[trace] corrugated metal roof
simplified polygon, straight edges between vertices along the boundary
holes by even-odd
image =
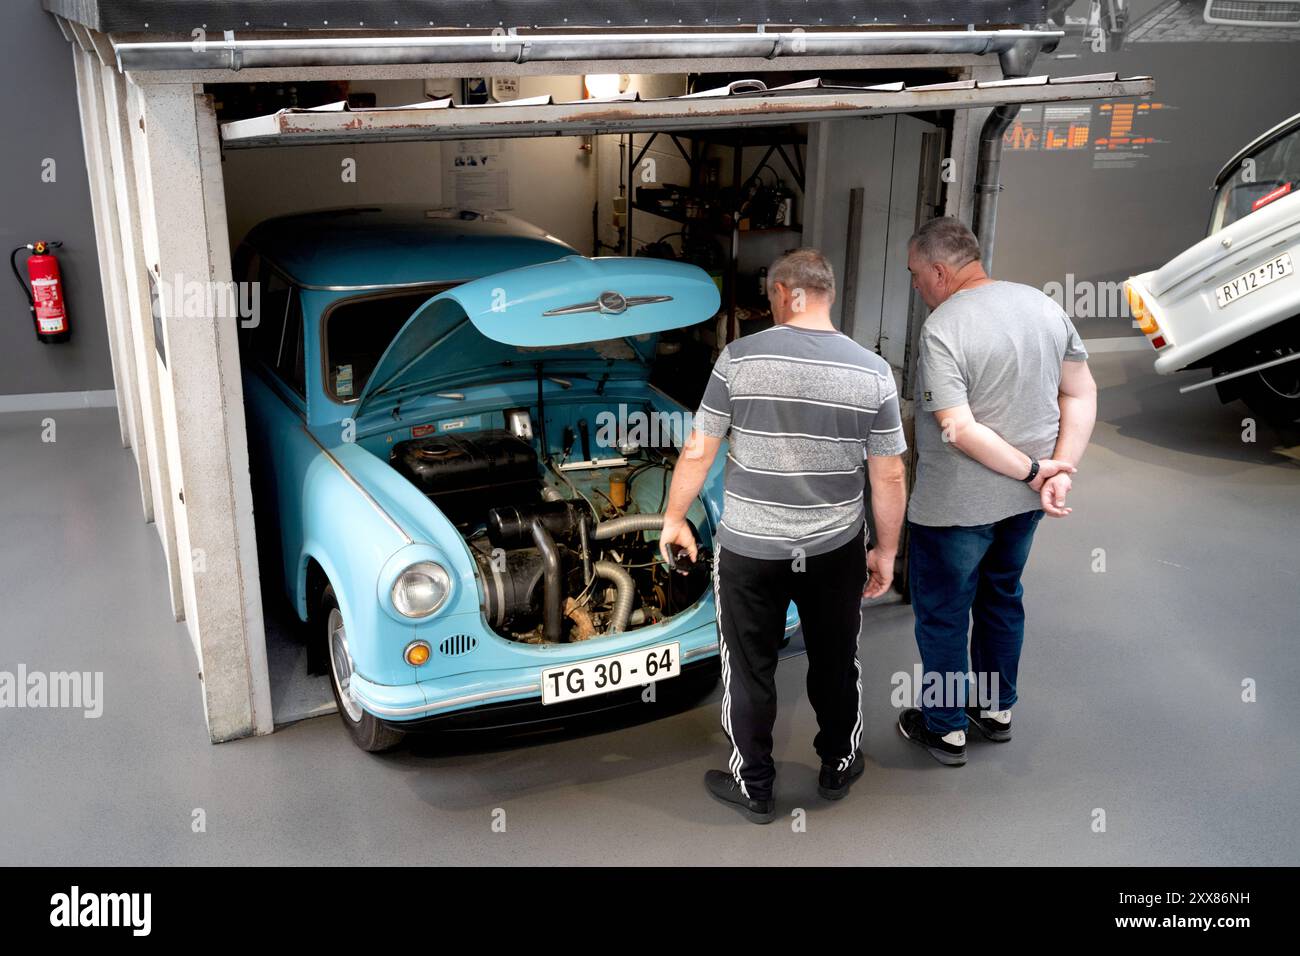
[[[1151,77],[1119,78],[1115,72],[1056,78],[1040,76],[993,81],[968,80],[908,87],[902,82],[857,86],[815,78],[769,89],[757,78],[679,97],[644,99],[634,93],[614,98],[556,102],[550,95],[499,103],[459,106],[447,98],[400,107],[352,109],[342,102],[309,109],[288,109],[264,116],[224,123],[220,131],[227,148],[337,142],[418,140],[555,135],[704,128],[732,125],[764,125],[877,114],[991,106],[1013,102],[1042,102],[1140,96],[1153,92]]]

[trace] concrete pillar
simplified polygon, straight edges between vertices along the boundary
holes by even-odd
[[[190,314],[185,294],[232,281],[216,119],[210,98],[193,84],[128,85],[139,105],[130,122],[137,181],[145,266],[158,289],[162,344],[159,381],[185,618],[200,661],[205,710],[211,738],[216,742],[272,730],[272,718],[248,466],[236,318]]]
[[[121,440],[124,448],[133,448],[131,432],[133,421],[128,402],[129,386],[120,337],[115,310],[115,297],[112,282],[113,270],[109,256],[103,199],[98,188],[98,156],[93,145],[92,135],[97,123],[94,106],[92,56],[82,44],[83,40],[79,37],[71,46],[76,77],[79,112],[90,192],[106,322]]]
[[[82,129],[87,149],[92,205],[97,226],[97,241],[102,251],[101,262],[105,292],[105,308],[114,345],[113,361],[121,366],[118,384],[123,393],[118,396],[119,409],[126,417],[131,448],[136,462],[143,514],[146,522],[153,521],[154,501],[151,487],[148,444],[145,438],[132,323],[127,297],[119,221],[119,209],[115,194],[115,172],[109,146],[102,81],[102,66],[96,52],[82,51],[88,125]]]
[[[125,79],[114,65],[99,65],[110,161],[113,172],[112,193],[116,200],[121,260],[117,263],[126,295],[126,319],[134,349],[134,364],[142,423],[141,434],[148,457],[147,481],[154,523],[162,544],[167,562],[172,609],[177,620],[183,619],[184,612],[168,462],[163,426],[159,378],[159,360],[155,342],[150,295],[143,250],[140,212]]]
[[[983,124],[993,109],[986,107],[955,110],[949,156],[955,160],[956,180],[948,184],[943,215],[958,217],[969,226],[973,220],[975,197],[975,184],[978,161],[979,137]],[[995,60],[993,65],[981,65],[964,69],[962,78],[980,81],[1003,80],[1002,72]]]

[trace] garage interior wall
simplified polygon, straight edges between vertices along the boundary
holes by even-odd
[[[811,124],[809,148],[810,177],[818,179],[805,221],[804,242],[825,252],[833,265],[840,291],[832,310],[832,320],[845,329],[845,281],[851,270],[856,276],[855,306],[849,328],[852,337],[863,346],[879,352],[898,371],[905,367],[911,276],[906,272],[907,242],[915,230],[923,134],[937,127],[908,115],[895,115]],[[862,218],[856,263],[848,263],[851,190],[862,188]]]
[[[411,203],[435,208],[454,203],[443,194],[443,144],[438,142],[406,142],[231,150],[224,152],[223,167],[231,241],[236,243],[262,219],[288,213],[359,204]],[[595,164],[591,153],[580,149],[580,137],[541,137],[506,140],[511,215],[533,222],[586,254],[592,244],[591,209],[596,197]],[[425,101],[425,81],[415,80],[352,81],[352,92],[374,92],[377,106],[400,106]],[[520,97],[552,94],[558,101],[582,97],[582,76],[520,77]],[[355,181],[343,180],[343,160],[355,159]]]

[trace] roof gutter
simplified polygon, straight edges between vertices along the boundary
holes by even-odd
[[[1062,31],[1018,29],[914,31],[691,33],[406,36],[238,40],[229,32],[223,40],[127,42],[114,45],[119,69],[147,71],[342,66],[484,62],[520,63],[524,62],[743,57],[769,59],[820,56],[963,54],[1003,54],[1026,44],[1051,51],[1064,35]]]

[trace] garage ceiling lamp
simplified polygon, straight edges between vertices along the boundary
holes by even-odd
[[[596,99],[609,99],[617,97],[628,89],[630,81],[630,74],[589,74],[584,77],[584,87],[589,98]]]
[[[450,591],[450,577],[443,567],[433,562],[423,561],[409,566],[398,575],[391,592],[393,606],[402,615],[409,618],[422,618],[430,616],[444,603]]]

